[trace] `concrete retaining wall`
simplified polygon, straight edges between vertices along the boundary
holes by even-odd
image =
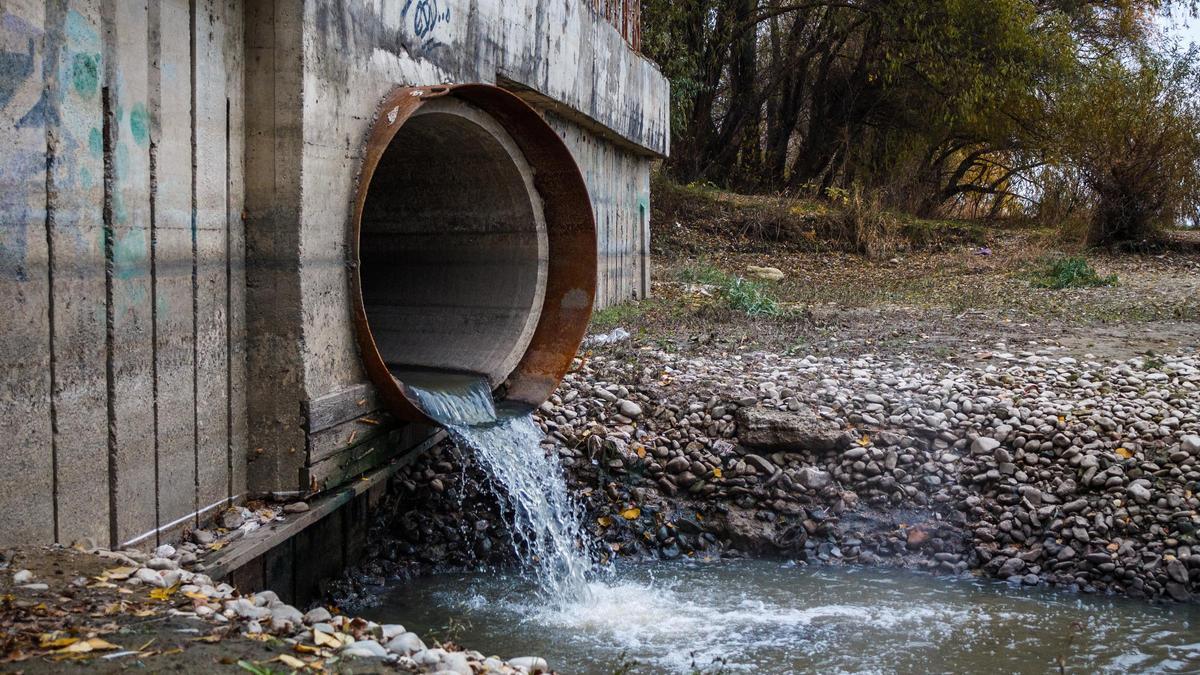
[[[70,541],[90,537],[103,544],[156,541],[159,528],[175,528],[243,493],[246,444],[242,192],[242,5],[240,0],[7,0],[0,3],[0,299],[4,340],[0,341],[0,439],[6,479],[0,497],[0,543]]]
[[[94,539],[103,544],[154,543],[246,492],[325,490],[393,457],[428,431],[399,427],[381,412],[360,368],[349,321],[345,239],[362,144],[380,98],[395,86],[476,81],[505,85],[539,108],[576,154],[592,194],[601,252],[600,305],[643,295],[648,291],[648,174],[651,159],[668,148],[668,91],[664,80],[586,0],[0,0],[0,327],[0,446],[9,478],[0,496],[0,544]]]

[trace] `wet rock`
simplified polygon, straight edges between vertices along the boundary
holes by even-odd
[[[756,454],[748,454],[744,456],[744,461],[749,465],[753,466],[759,472],[767,476],[774,474],[777,470],[774,464],[768,460]]]
[[[809,467],[801,468],[797,473],[797,481],[803,486],[812,490],[819,490],[832,484],[832,479],[829,473],[825,471]]]
[[[230,508],[222,513],[220,519],[221,526],[229,530],[233,530],[239,528],[247,521],[240,508]]]
[[[989,437],[979,437],[972,442],[971,447],[972,454],[977,455],[986,455],[994,453],[1001,445],[1000,441]]]
[[[283,512],[290,514],[295,514],[307,512],[310,508],[309,503],[302,501],[294,502],[288,504],[283,507]]]
[[[15,585],[25,584],[31,582],[34,578],[33,572],[27,569],[22,569],[15,573],[14,573],[12,578]]]

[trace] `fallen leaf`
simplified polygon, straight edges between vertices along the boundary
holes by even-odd
[[[637,518],[641,515],[641,510],[637,507],[632,507],[621,512],[620,515],[627,520],[633,520]]]
[[[597,522],[603,527],[608,527],[612,525],[613,521],[611,517],[607,516],[602,516],[597,518]]]
[[[645,458],[646,454],[647,454],[644,446],[638,445],[636,449],[636,453],[639,458]]]
[[[79,638],[71,637],[52,637],[56,634],[42,634],[39,647],[43,649],[59,649],[70,646],[75,643],[79,642]]]
[[[192,641],[201,642],[210,644],[214,644],[218,643],[222,640],[222,636],[218,634],[212,634],[200,637],[194,638],[193,637]]]
[[[870,444],[870,437],[864,434],[858,441],[859,446],[866,446]]]
[[[336,637],[330,634],[319,631],[313,631],[313,640],[316,645],[320,647],[328,646],[336,649],[341,647],[341,641]]]
[[[714,468],[713,471],[713,476],[716,478],[721,478],[723,477],[723,473],[721,469],[719,468]]]
[[[1115,452],[1119,456],[1124,459],[1128,459],[1132,457],[1134,453],[1130,450],[1126,448],[1122,447],[1118,447]]]
[[[295,657],[285,654],[280,654],[276,660],[294,669],[303,669],[307,667],[307,664],[303,661]]]
[[[178,590],[180,586],[177,584],[168,588],[157,588],[152,590],[149,594],[150,598],[161,601],[168,601]]]
[[[293,645],[296,652],[308,654],[319,654],[323,651],[318,647],[313,646],[300,643]]]
[[[118,581],[127,579],[137,572],[137,567],[122,566],[105,570],[102,574],[99,580],[104,581],[114,580]]]

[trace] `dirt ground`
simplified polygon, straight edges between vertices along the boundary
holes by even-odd
[[[1143,254],[1084,252],[1056,245],[1044,232],[1000,229],[876,260],[822,247],[715,236],[710,230],[676,222],[660,223],[660,228],[678,230],[663,237],[654,260],[652,299],[598,311],[592,324],[597,331],[620,327],[672,351],[765,350],[788,354],[855,355],[907,355],[923,361],[971,363],[999,349],[1013,352],[1058,345],[1064,354],[1114,359],[1195,346],[1200,335],[1200,232],[1175,233],[1175,245]],[[722,302],[718,294],[691,281],[698,270],[715,269],[730,275],[748,276],[748,266],[778,268],[786,277],[761,284],[783,309],[780,316],[748,316]],[[1117,275],[1113,286],[1055,289],[1036,287],[1031,278],[1051,260],[1066,255],[1085,256],[1101,276]]]

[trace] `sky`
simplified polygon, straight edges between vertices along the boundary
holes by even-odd
[[[1181,46],[1187,47],[1189,43],[1195,43],[1200,46],[1200,19],[1196,18],[1186,18],[1181,17],[1173,19],[1160,18],[1160,23],[1166,27],[1169,36],[1179,39]]]

